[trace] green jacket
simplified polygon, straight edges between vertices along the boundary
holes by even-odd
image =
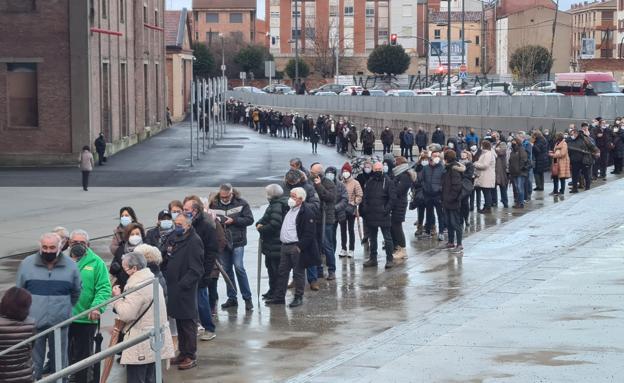
[[[111,298],[111,286],[108,271],[105,262],[89,248],[86,254],[81,258],[77,264],[80,274],[82,282],[82,289],[78,301],[72,310],[72,317]],[[96,324],[97,321],[88,320],[87,316],[74,321],[75,323],[92,324]],[[103,314],[105,307],[99,309]]]

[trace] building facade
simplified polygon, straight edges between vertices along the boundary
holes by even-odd
[[[193,0],[192,4],[193,20],[192,24],[194,41],[200,42],[210,46],[214,42],[218,41],[221,35],[230,37],[236,41],[244,43],[255,43],[260,39],[264,40],[264,36],[258,36],[256,25],[256,0]]]
[[[583,59],[614,58],[618,54],[615,41],[618,33],[617,13],[619,0],[613,0],[609,1],[597,1],[590,3],[585,2],[583,3],[573,4],[569,11],[572,16],[572,47],[573,57],[576,61]]]
[[[75,163],[83,146],[92,145],[99,132],[104,133],[110,154],[135,143],[164,127],[165,115],[165,58],[163,28],[164,0],[146,0],[140,3],[127,0],[57,1],[51,6],[42,0],[19,2],[0,2],[0,79],[0,101],[0,140],[4,144],[0,156],[0,163],[17,165]]]
[[[166,56],[167,84],[167,104],[173,121],[179,121],[185,118],[190,109],[191,89],[190,83],[192,78],[193,70],[193,58],[190,14],[185,7],[180,11],[165,11],[165,34]]]
[[[461,64],[467,65],[467,72],[471,74],[479,74],[481,66],[481,12],[472,11],[468,11],[463,14],[464,18],[464,27],[462,31],[462,12],[451,11],[451,71],[457,73]],[[430,12],[429,17],[429,41],[431,46],[429,60],[429,66],[430,70],[434,70],[440,67],[446,68],[448,57],[446,49],[448,39],[447,32],[448,12]],[[464,33],[464,47],[462,51],[462,33]]]

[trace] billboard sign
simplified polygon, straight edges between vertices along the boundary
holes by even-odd
[[[580,56],[581,59],[591,59],[595,58],[595,39],[591,38],[583,38],[581,43],[582,43],[581,47]]]
[[[447,66],[448,56],[448,40],[437,40],[430,42],[429,61],[429,65],[430,69],[435,69],[442,65],[443,66]],[[468,44],[464,42],[464,56],[462,61],[462,40],[455,40],[451,42],[450,50],[451,54],[451,69],[458,70],[462,63],[462,62],[467,63]]]

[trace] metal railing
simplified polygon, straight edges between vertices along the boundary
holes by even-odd
[[[163,326],[161,326],[159,291],[159,282],[158,278],[153,278],[125,291],[121,294],[80,313],[4,350],[0,351],[0,357],[24,346],[29,345],[36,340],[54,332],[54,352],[55,372],[37,382],[61,382],[63,378],[103,360],[119,352],[151,338],[151,347],[155,354],[155,363],[156,383],[162,383],[162,371],[161,350],[163,346]],[[106,306],[115,301],[150,285],[153,287],[153,295],[154,327],[149,331],[134,338],[125,341],[71,365],[62,369],[61,329],[71,324],[76,320],[86,316],[91,312]]]

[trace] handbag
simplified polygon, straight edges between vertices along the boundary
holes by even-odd
[[[559,163],[557,162],[553,162],[551,166],[551,173],[552,177],[558,177],[559,175],[559,169],[560,171]]]
[[[120,331],[119,335],[118,339],[119,338],[118,342],[121,343],[124,339],[126,334],[130,332],[130,331],[142,318],[149,310],[153,304],[153,300],[150,302],[148,306],[134,322],[124,331],[125,330]]]

